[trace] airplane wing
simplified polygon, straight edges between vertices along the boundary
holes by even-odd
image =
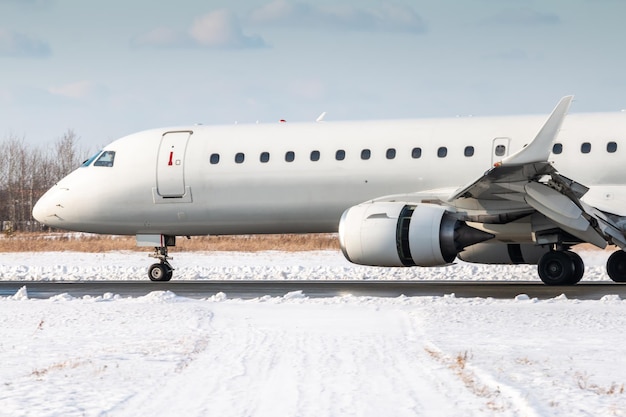
[[[602,248],[610,243],[626,248],[626,240],[619,227],[612,220],[599,210],[581,201],[581,197],[588,191],[587,187],[559,174],[548,160],[554,140],[557,136],[574,96],[567,96],[560,101],[533,141],[519,151],[497,163],[479,178],[452,193],[447,199],[448,203],[454,205],[463,199],[490,200],[500,200],[518,203],[517,207],[526,205],[547,217],[563,230],[583,240]]]

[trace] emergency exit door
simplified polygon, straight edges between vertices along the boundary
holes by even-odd
[[[175,198],[182,197],[185,193],[184,165],[186,148],[191,132],[187,131],[181,132],[170,132],[166,133],[162,136],[158,154],[157,167],[157,191],[160,196],[168,198]]]
[[[492,164],[496,163],[501,161],[509,155],[510,138],[506,137],[498,137],[493,139],[492,146]]]

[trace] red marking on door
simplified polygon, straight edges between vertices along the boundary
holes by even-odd
[[[173,165],[173,152],[170,152],[168,165],[171,166]]]

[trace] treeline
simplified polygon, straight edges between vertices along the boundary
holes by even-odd
[[[32,209],[39,198],[60,179],[78,167],[88,156],[88,151],[81,149],[79,145],[79,138],[71,129],[50,145],[35,147],[27,145],[23,138],[11,137],[4,138],[0,143],[0,220],[3,232],[8,233],[15,231],[37,231],[44,227],[32,218]]]

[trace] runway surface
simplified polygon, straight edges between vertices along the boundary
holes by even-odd
[[[126,297],[140,297],[154,291],[170,291],[180,296],[199,299],[206,298],[221,292],[226,294],[228,298],[251,299],[266,296],[279,297],[299,290],[305,295],[312,298],[331,297],[347,295],[381,297],[416,296],[441,296],[453,294],[457,297],[468,298],[475,297],[505,299],[510,299],[524,293],[532,298],[549,299],[564,294],[568,299],[597,300],[606,295],[618,295],[622,298],[626,298],[626,285],[602,282],[581,283],[573,286],[547,286],[539,282],[481,282],[421,281],[417,282],[395,281],[172,281],[164,283],[145,281],[59,282],[18,281],[0,281],[0,296],[13,296],[21,287],[26,286],[29,298],[48,298],[61,294],[67,294],[74,297],[93,296],[101,296],[106,293],[111,293]]]

